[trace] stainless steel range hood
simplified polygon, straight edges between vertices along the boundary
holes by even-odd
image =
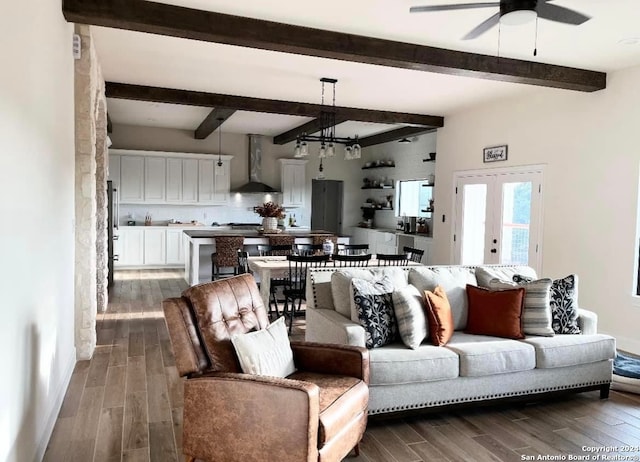
[[[262,159],[261,140],[261,135],[248,135],[249,143],[249,182],[231,192],[244,193],[276,193],[280,191],[266,184],[261,181],[261,163]]]

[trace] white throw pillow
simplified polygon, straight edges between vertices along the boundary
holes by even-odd
[[[233,335],[231,339],[240,363],[243,373],[277,377],[285,377],[296,371],[284,317],[281,317],[264,329],[258,331]]]
[[[523,281],[518,283],[496,279],[491,279],[489,283],[489,289],[512,289],[517,287],[521,287],[525,288],[524,306],[522,316],[522,329],[525,334],[544,336],[554,336],[554,331],[552,327],[552,313],[550,303],[550,288],[552,284],[552,279],[543,279],[526,282]]]
[[[538,279],[535,270],[530,267],[522,265],[508,266],[497,265],[499,266],[486,265],[488,266],[480,266],[475,269],[475,275],[477,280],[477,284],[479,287],[490,288],[490,283],[492,279],[499,279],[505,281],[511,281],[514,275],[518,274],[526,276],[532,280]]]
[[[417,349],[428,334],[427,321],[425,314],[424,301],[423,296],[417,288],[411,284],[406,287],[397,290],[392,293],[393,306],[400,336],[404,344],[411,349]]]
[[[400,268],[385,268],[355,269],[344,269],[333,272],[331,276],[331,285],[332,297],[335,311],[352,320],[357,320],[357,315],[354,315],[355,309],[353,302],[352,292],[350,289],[350,284],[353,277],[364,279],[369,281],[378,280],[387,275],[391,278],[394,288],[399,288],[407,286],[407,277],[405,272]]]
[[[477,286],[477,281],[473,269],[465,267],[447,266],[430,268],[424,267],[419,267],[411,268],[408,278],[409,283],[417,287],[420,292],[424,293],[425,289],[433,292],[438,285],[442,287],[450,304],[452,314],[454,321],[454,330],[464,330],[467,326],[468,308],[468,303],[466,289],[467,284]]]

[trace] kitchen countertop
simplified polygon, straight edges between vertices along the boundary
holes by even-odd
[[[389,233],[400,235],[412,236],[419,237],[432,238],[432,235],[425,233],[406,233],[402,230],[390,228],[359,228],[361,229],[365,229],[378,232]]]
[[[183,232],[192,238],[208,238],[224,236],[264,237],[267,237],[274,234],[265,234],[261,233],[256,230],[234,230],[228,229],[222,230],[210,229],[206,230],[196,229],[185,229]],[[301,229],[289,228],[284,231],[281,234],[293,235],[299,237],[304,237],[321,234],[335,234],[331,232],[322,230]]]

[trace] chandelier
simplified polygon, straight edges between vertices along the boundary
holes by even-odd
[[[338,79],[328,78],[325,77],[320,79],[322,86],[322,109],[318,118],[320,125],[320,130],[319,135],[310,135],[303,133],[297,137],[296,144],[294,150],[294,157],[299,158],[308,156],[309,152],[309,142],[320,142],[318,156],[321,160],[320,167],[320,171],[322,171],[322,159],[329,157],[335,157],[337,144],[345,145],[344,152],[344,160],[350,160],[359,159],[361,156],[361,147],[358,141],[358,137],[356,134],[353,138],[345,137],[336,137],[335,132],[336,118],[335,95],[335,87]],[[332,106],[325,105],[325,84],[332,84]]]

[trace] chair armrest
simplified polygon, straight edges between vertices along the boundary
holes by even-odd
[[[294,380],[235,373],[211,373],[201,378],[187,379],[184,386],[183,453],[204,460],[217,460],[222,453],[227,461],[263,460],[266,453],[271,461],[290,462],[318,460],[317,440],[319,417],[319,389],[315,384]]]
[[[295,365],[300,370],[311,372],[340,375],[355,377],[369,384],[369,352],[366,348],[347,345],[326,344],[307,342],[291,342]]]
[[[350,320],[334,310],[328,309],[306,309],[306,330],[305,339],[312,342],[329,343],[350,345],[364,347],[365,345],[365,335],[364,328],[360,325]]]
[[[578,308],[578,325],[580,329],[582,334],[588,335],[597,333],[597,329],[598,317],[596,313],[582,308]]]

